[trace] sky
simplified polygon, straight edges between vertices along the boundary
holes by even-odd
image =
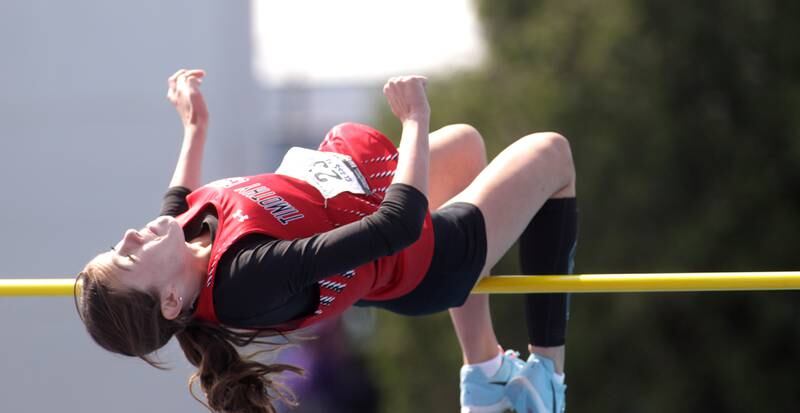
[[[252,2],[253,12],[254,67],[257,80],[263,84],[277,85],[288,82],[302,82],[314,84],[375,81],[394,75],[415,73],[428,75],[455,68],[469,67],[478,63],[484,57],[485,49],[476,15],[471,0],[334,0],[259,0]]]

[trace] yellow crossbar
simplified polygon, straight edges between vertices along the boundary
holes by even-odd
[[[768,290],[800,290],[800,272],[719,272],[717,273],[655,273],[633,274],[594,274],[563,276],[494,276],[483,280],[473,289],[474,293],[511,293],[562,292],[585,293],[652,292],[707,291],[745,291]]]
[[[494,276],[483,280],[473,289],[475,293],[507,294],[512,293],[563,292],[586,293],[701,291],[747,291],[770,290],[800,290],[800,272],[720,272],[716,273],[655,273],[633,274],[602,274],[535,276]],[[0,296],[69,296],[73,294],[74,278],[29,279],[0,279]]]
[[[50,278],[32,279],[0,279],[0,296],[73,296],[75,278]]]

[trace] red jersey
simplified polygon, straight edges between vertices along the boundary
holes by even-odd
[[[194,316],[200,320],[219,323],[213,304],[213,288],[217,264],[229,247],[246,235],[257,233],[280,239],[292,239],[309,237],[360,219],[376,211],[393,176],[398,155],[393,144],[379,132],[364,125],[345,123],[332,128],[320,145],[321,157],[310,160],[306,169],[282,165],[278,172],[291,170],[291,176],[276,173],[218,180],[195,190],[187,198],[189,209],[176,218],[184,226],[207,207],[213,206],[220,222],[212,246],[207,279],[201,290]],[[369,262],[340,274],[334,274],[319,281],[320,293],[319,305],[314,314],[277,326],[262,326],[284,331],[302,328],[323,319],[337,316],[357,301],[363,299],[378,301],[396,298],[411,292],[423,278],[431,261],[433,250],[433,231],[429,212],[425,219],[421,236],[415,243],[396,254]],[[266,268],[264,276],[270,276]]]

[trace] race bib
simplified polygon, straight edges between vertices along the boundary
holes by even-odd
[[[366,180],[349,156],[333,152],[322,152],[293,146],[287,153],[275,173],[289,176],[307,182],[316,188],[327,200],[343,192],[366,195],[371,194]]]

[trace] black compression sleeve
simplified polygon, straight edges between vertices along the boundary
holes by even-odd
[[[161,210],[159,215],[163,216],[166,215],[175,217],[188,210],[188,205],[186,198],[192,191],[186,187],[178,186],[176,187],[170,187],[163,197],[162,202]]]
[[[384,256],[391,255],[415,242],[420,236],[428,205],[426,196],[413,187],[403,184],[393,184],[389,188],[383,201],[376,212],[360,220],[311,237],[294,240],[271,240],[267,238],[234,244],[226,253],[228,275],[224,281],[215,287],[215,302],[221,319],[227,315],[229,319],[248,320],[257,326],[259,317],[284,306],[295,308],[300,296],[308,304],[307,295],[316,292],[316,282],[327,276],[346,271]],[[294,314],[280,321],[287,321],[300,315],[293,310]],[[270,295],[271,300],[265,299],[265,295]]]
[[[538,275],[571,274],[574,266],[574,256],[577,239],[577,207],[576,198],[559,198],[548,200],[537,213],[519,238],[520,266],[523,274]],[[553,347],[565,345],[567,323],[569,318],[569,294],[557,293],[539,294],[526,294],[525,302],[526,316],[530,344],[543,347]]]

